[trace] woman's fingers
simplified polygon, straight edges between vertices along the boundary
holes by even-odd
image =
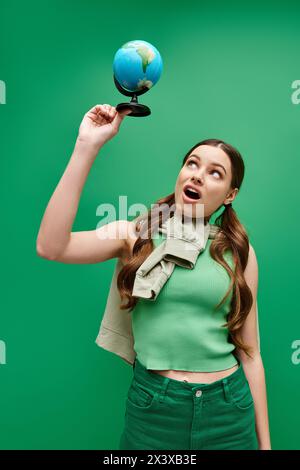
[[[86,114],[92,113],[93,114],[98,115],[101,113],[105,114],[109,114],[110,108],[111,108],[110,105],[104,104],[98,104],[94,106],[89,110],[88,110]]]
[[[100,110],[98,114],[100,116],[104,118],[109,121],[112,121],[114,117],[113,115],[113,111],[110,109],[112,108],[107,105],[103,105],[103,106]]]
[[[95,122],[106,124],[101,120],[107,121],[114,124],[115,127],[118,128],[123,118],[128,114],[130,114],[131,110],[126,110],[121,113],[118,113],[115,107],[105,103],[103,104],[98,104],[92,107],[86,114]]]
[[[91,109],[86,112],[86,114],[92,113],[93,114],[97,114],[97,111],[99,111],[101,105],[100,104],[93,106]]]
[[[101,114],[106,118],[113,121],[115,114],[116,111],[114,107],[108,104],[105,104],[101,105],[98,115],[99,114]]]
[[[115,116],[116,112],[116,111],[115,107],[112,106],[108,104],[105,104],[103,105],[105,109],[108,113],[111,119],[113,120]]]

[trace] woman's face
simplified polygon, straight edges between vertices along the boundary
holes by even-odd
[[[231,180],[232,176],[230,159],[226,153],[220,148],[208,145],[201,145],[192,151],[178,175],[175,188],[175,201],[176,207],[183,211],[187,215],[194,217],[209,217],[222,205],[233,201],[238,191],[238,188],[231,190]],[[187,186],[191,186],[197,191],[201,198],[195,199],[189,199],[184,190]]]

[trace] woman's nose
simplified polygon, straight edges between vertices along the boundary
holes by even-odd
[[[191,179],[193,182],[200,184],[202,184],[202,181],[200,177],[198,176],[193,175]]]

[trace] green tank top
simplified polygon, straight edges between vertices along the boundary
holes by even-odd
[[[198,257],[193,269],[189,269],[176,265],[172,274],[163,287],[155,301],[139,298],[136,306],[132,311],[132,328],[134,340],[134,349],[138,359],[147,369],[168,370],[179,370],[205,372],[225,370],[239,363],[233,353],[235,346],[228,338],[228,329],[222,326],[226,321],[232,295],[232,290],[226,301],[219,309],[214,311],[214,307],[220,302],[230,285],[230,278],[226,270],[210,256],[209,249],[213,239],[208,239],[205,249]],[[166,239],[164,234],[158,233],[153,241],[155,247]],[[228,251],[223,255],[229,266],[233,268],[232,253]]]

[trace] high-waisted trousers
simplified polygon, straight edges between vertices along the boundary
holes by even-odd
[[[127,394],[124,418],[124,427],[120,437],[119,450],[145,449],[150,450],[171,450],[176,449],[187,450],[191,449],[200,450],[258,450],[258,444],[255,426],[255,412],[254,403],[249,384],[241,362],[236,370],[225,378],[209,383],[194,383],[182,381],[166,377],[146,369],[136,357],[133,370],[133,377]]]

